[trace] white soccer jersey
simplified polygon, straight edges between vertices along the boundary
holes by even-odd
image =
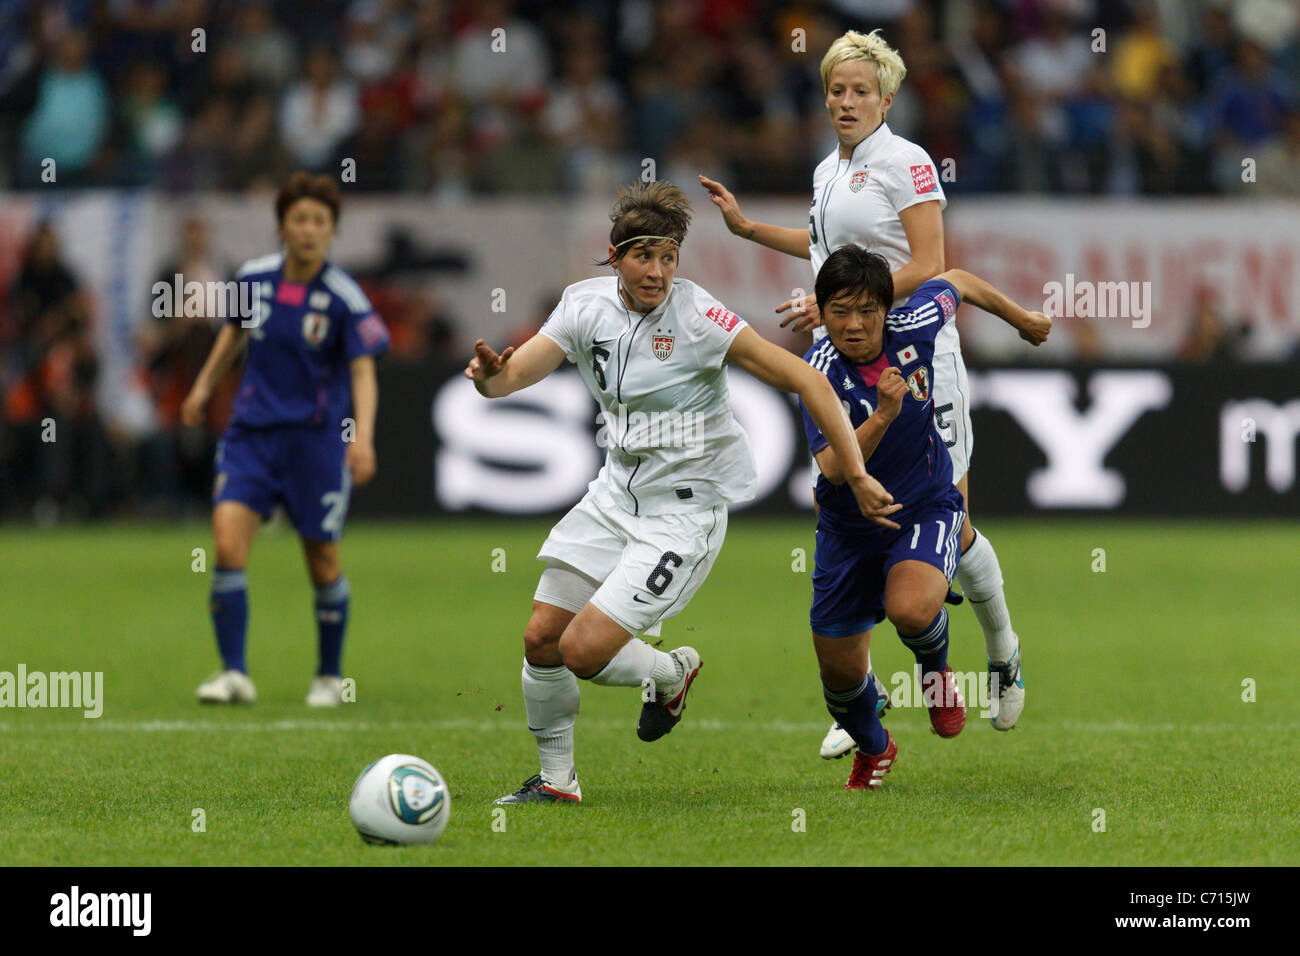
[[[697,512],[721,503],[748,501],[756,494],[756,474],[748,438],[731,411],[724,362],[728,349],[746,323],[695,283],[676,277],[663,303],[647,314],[628,309],[619,295],[616,275],[585,280],[566,287],[560,303],[540,331],[558,344],[577,367],[604,416],[597,437],[608,450],[605,464],[593,484],[604,482],[619,504],[633,515]]]
[[[884,256],[894,272],[912,258],[899,212],[919,203],[938,200],[941,211],[947,204],[933,163],[923,148],[893,133],[883,121],[880,127],[858,144],[849,159],[840,159],[838,148],[821,162],[814,173],[812,204],[810,210],[810,250],[814,278],[832,251],[852,242]],[[955,324],[948,322],[935,342],[936,355],[961,350]],[[823,325],[813,331],[818,341],[826,335]],[[895,309],[906,302],[906,295],[893,302]]]

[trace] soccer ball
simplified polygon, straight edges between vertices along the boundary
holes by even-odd
[[[432,843],[441,836],[449,820],[451,799],[449,789],[438,771],[428,762],[409,754],[390,754],[372,763],[361,772],[352,789],[350,800],[350,817],[362,839],[369,843],[390,845]]]

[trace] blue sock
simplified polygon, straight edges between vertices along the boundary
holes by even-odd
[[[245,649],[248,614],[248,603],[246,573],[241,569],[224,569],[219,567],[214,570],[210,600],[210,608],[219,651],[225,669],[246,672]]]
[[[315,611],[318,629],[319,665],[317,675],[341,676],[341,656],[348,615],[350,588],[347,578],[341,574],[334,582],[316,589],[315,600]]]
[[[947,668],[948,636],[948,616],[945,606],[921,634],[905,634],[900,631],[899,636],[903,643],[913,651],[916,661],[920,664],[923,675]]]
[[[823,684],[823,691],[829,713],[850,735],[864,753],[873,755],[881,753],[886,749],[888,741],[887,734],[877,714],[877,691],[869,674],[859,686],[843,691],[833,691]]]

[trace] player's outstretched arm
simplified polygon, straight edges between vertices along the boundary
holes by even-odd
[[[231,324],[224,324],[207,358],[181,408],[181,419],[183,424],[194,427],[203,424],[205,407],[216,385],[221,380],[233,359],[243,348],[248,336],[248,330]]]
[[[499,355],[480,339],[475,342],[475,354],[463,373],[473,382],[479,393],[489,398],[503,397],[540,381],[558,368],[565,360],[565,352],[557,343],[546,335],[536,334],[518,348],[508,347]]]
[[[962,299],[1002,319],[1018,331],[1021,338],[1035,346],[1041,345],[1047,338],[1052,326],[1052,319],[1041,312],[1029,312],[982,278],[960,269],[951,269],[936,277],[951,283]]]
[[[729,230],[733,234],[795,257],[805,259],[811,259],[808,230],[755,222],[744,216],[734,195],[720,183],[707,178],[701,174],[698,178],[700,183],[709,193],[711,201],[719,210]]]
[[[736,365],[772,387],[799,395],[812,418],[838,457],[846,481],[851,487],[863,514],[877,523],[895,529],[899,526],[886,517],[902,508],[878,482],[867,473],[857,437],[828,380],[804,361],[763,338],[748,325],[737,334],[727,354],[727,362]]]
[[[352,405],[355,426],[344,459],[351,469],[354,485],[363,486],[373,478],[377,465],[374,443],[374,429],[378,400],[378,390],[374,358],[370,356],[360,356],[349,363],[351,377]]]

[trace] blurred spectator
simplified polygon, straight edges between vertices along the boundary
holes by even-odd
[[[1206,286],[1196,289],[1194,300],[1194,316],[1186,338],[1180,346],[1177,355],[1180,360],[1200,364],[1227,359],[1233,355],[1234,335],[1226,325],[1220,312],[1216,294]]]
[[[574,38],[563,57],[564,73],[559,83],[552,90],[542,117],[542,128],[550,141],[565,156],[565,180],[567,189],[585,192],[608,192],[627,171],[618,167],[616,156],[620,139],[620,125],[625,104],[616,84],[608,77],[602,48],[584,38]]]
[[[180,426],[180,406],[209,353],[224,320],[221,315],[208,315],[206,296],[199,315],[186,314],[185,295],[175,296],[174,290],[191,282],[204,284],[225,282],[230,274],[225,265],[214,258],[209,247],[207,227],[201,219],[188,216],[181,225],[179,256],[163,266],[156,281],[168,287],[161,299],[155,297],[150,320],[140,326],[136,335],[140,369],[146,378],[156,414],[159,430],[141,444],[140,452],[146,510],[177,510],[187,504],[202,504],[208,496],[216,437],[224,430],[237,386],[238,370],[230,371],[207,406],[208,428],[188,429]]]
[[[356,130],[360,123],[357,90],[353,83],[339,76],[334,55],[325,47],[317,47],[308,54],[305,65],[306,78],[288,91],[283,102],[280,119],[281,137],[296,164],[315,172],[321,171],[331,164],[339,144]]]
[[[1210,95],[1211,118],[1221,129],[1224,137],[1241,146],[1250,147],[1274,136],[1280,131],[1282,117],[1288,109],[1292,85],[1272,68],[1263,47],[1253,41],[1241,41],[1238,45],[1234,63],[1226,69]]]
[[[1220,5],[1211,3],[1203,6],[1199,32],[1186,59],[1186,72],[1197,93],[1204,94],[1219,82],[1220,74],[1230,66],[1232,59],[1232,33],[1227,11]]]
[[[87,302],[76,277],[62,261],[56,235],[49,223],[40,223],[30,236],[5,312],[8,318],[3,337],[8,343],[0,383],[4,385],[4,418],[9,440],[2,442],[4,459],[0,472],[10,484],[1,499],[21,510],[32,508],[39,518],[52,520],[66,509],[77,515],[102,516],[108,505],[111,492],[111,451],[95,405],[95,388],[100,366],[89,334]]]
[[[1112,53],[1112,74],[1115,87],[1119,95],[1138,101],[1145,101],[1153,96],[1162,72],[1177,61],[1176,54],[1172,46],[1162,35],[1158,12],[1152,0],[1143,0],[1138,9],[1138,14],[1132,27],[1116,41]]]
[[[1268,194],[1300,197],[1300,108],[1293,108],[1286,114],[1283,135],[1262,148],[1257,158],[1256,179],[1260,191]]]
[[[277,26],[271,15],[270,3],[265,2],[246,2],[240,6],[236,19],[236,27],[233,43],[249,75],[257,84],[266,89],[278,89],[287,85],[297,72],[298,52],[288,34]]]
[[[41,183],[41,165],[47,158],[55,160],[58,182],[66,185],[81,182],[96,158],[107,133],[109,121],[109,96],[103,80],[89,64],[89,48],[87,35],[70,29],[57,41],[53,62],[43,73],[35,106],[25,125],[22,144],[24,164],[20,181],[30,185]]]
[[[156,63],[140,62],[135,65],[129,74],[120,107],[126,140],[125,170],[121,177],[144,185],[154,180],[163,161],[179,141],[184,120],[177,105],[166,96],[166,76]]]

